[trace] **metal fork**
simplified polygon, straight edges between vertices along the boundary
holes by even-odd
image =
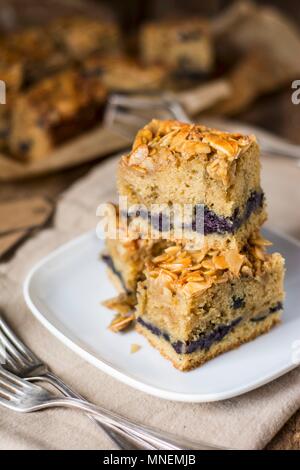
[[[122,434],[126,435],[129,433],[135,437],[144,439],[146,437],[148,442],[156,449],[165,450],[180,450],[199,449],[199,444],[184,438],[180,438],[170,433],[164,433],[154,428],[144,426],[120,416],[112,412],[88,403],[84,401],[69,397],[59,397],[45,389],[37,385],[20,378],[0,367],[0,405],[14,411],[24,413],[28,413],[56,407],[66,407],[83,411],[90,413],[98,417],[108,427],[116,429]]]
[[[190,115],[186,111],[186,107],[171,94],[166,93],[156,97],[138,96],[128,96],[115,94],[110,97],[104,118],[105,125],[119,134],[127,138],[131,139],[135,136],[136,132],[154,117],[162,119],[174,119],[185,122],[191,122]],[[294,144],[286,140],[258,127],[238,121],[229,120],[222,117],[203,116],[201,122],[206,125],[220,129],[229,132],[237,132],[247,134],[255,134],[263,152],[270,154],[283,156],[296,159],[299,167],[300,163],[300,145]]]
[[[132,423],[116,414],[103,409],[98,408],[84,400],[81,396],[72,390],[58,377],[49,371],[48,367],[19,339],[4,320],[0,310],[0,404],[13,409],[11,405],[15,405],[15,401],[7,404],[7,394],[5,402],[1,401],[1,384],[5,378],[23,390],[23,406],[28,404],[28,398],[24,393],[29,390],[34,397],[38,394],[39,399],[44,396],[49,397],[44,392],[50,393],[40,387],[29,388],[25,385],[35,386],[28,381],[43,381],[50,384],[60,391],[71,400],[74,399],[71,406],[79,408],[80,403],[80,409],[89,413],[93,413],[93,416],[88,416],[95,420],[97,424],[103,426],[105,430],[114,441],[123,449],[145,449],[149,450],[164,449],[199,449],[203,450],[212,449],[216,450],[221,449],[202,442],[195,443],[185,439],[180,439],[173,435],[165,433],[142,426],[136,423]],[[51,406],[64,406],[68,405],[64,398],[55,397],[52,401],[53,395],[51,395]],[[101,416],[94,415],[94,409],[101,412]],[[122,428],[121,424],[126,421],[126,426]],[[111,421],[107,423],[107,415]],[[48,407],[48,405],[43,405],[43,408]],[[153,431],[156,435],[153,439]]]
[[[5,369],[22,378],[32,381],[41,381],[49,383],[66,396],[84,400],[84,398],[69,387],[57,376],[50,371],[47,365],[42,362],[15,334],[5,321],[0,310],[0,362]],[[89,416],[90,419],[109,435],[113,442],[122,450],[131,450],[141,448],[154,449],[140,440],[120,436],[111,429],[100,423],[93,416]]]

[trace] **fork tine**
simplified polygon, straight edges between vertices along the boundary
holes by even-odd
[[[3,381],[11,383],[13,386],[17,386],[20,390],[23,389],[30,389],[32,388],[32,384],[24,380],[9,372],[5,369],[2,367],[0,367],[0,382]]]
[[[18,395],[19,397],[22,392],[22,388],[18,385],[18,380],[14,380],[14,376],[13,376],[1,368],[0,369],[0,397],[3,397],[12,401],[17,399]]]
[[[15,397],[15,393],[12,393],[10,392],[5,388],[1,386],[1,380],[0,382],[0,399],[5,399],[11,401],[13,401]]]
[[[22,355],[19,352],[14,346],[8,339],[4,333],[0,330],[0,341],[1,343],[4,348],[5,355],[8,355],[8,352],[12,358],[23,366],[26,362],[26,358]]]
[[[14,396],[19,395],[22,391],[19,387],[15,385],[11,382],[7,380],[3,380],[0,376],[0,396],[1,394],[5,394],[8,395],[12,400]]]
[[[38,361],[38,359],[33,352],[28,349],[25,345],[13,332],[8,325],[4,320],[0,311],[0,331],[2,331],[10,342],[15,347],[15,351],[18,351],[20,356],[21,355],[29,361],[34,362]]]

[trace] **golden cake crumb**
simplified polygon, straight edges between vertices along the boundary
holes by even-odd
[[[131,344],[130,353],[134,353],[138,352],[141,348],[141,346],[137,344]]]

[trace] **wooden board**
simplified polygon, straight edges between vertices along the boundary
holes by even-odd
[[[63,169],[74,167],[89,162],[96,160],[126,148],[130,144],[127,139],[103,127],[99,127],[65,144],[41,161],[27,164],[18,161],[6,155],[0,154],[0,182],[10,182],[53,173]]]

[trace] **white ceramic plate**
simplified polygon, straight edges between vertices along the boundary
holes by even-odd
[[[273,249],[282,253],[286,259],[286,288],[287,292],[283,322],[269,333],[235,350],[222,355],[199,368],[190,372],[179,372],[153,348],[147,342],[144,338],[134,331],[123,334],[114,334],[107,329],[113,314],[101,305],[101,301],[115,295],[114,289],[106,275],[104,264],[99,259],[99,254],[103,247],[103,241],[97,239],[95,233],[89,233],[69,243],[52,253],[32,269],[25,282],[24,293],[27,304],[33,313],[47,329],[73,350],[95,366],[119,380],[141,391],[166,399],[187,402],[204,402],[222,400],[242,394],[258,387],[282,375],[295,367],[295,341],[300,340],[300,244],[289,238],[266,230],[265,235],[275,243]],[[143,347],[134,354],[129,353],[133,342]]]

